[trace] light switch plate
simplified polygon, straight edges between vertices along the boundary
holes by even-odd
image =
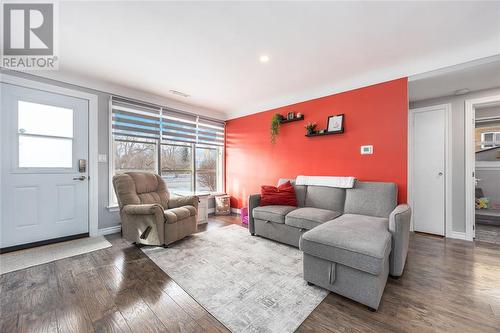
[[[362,155],[369,154],[373,154],[373,145],[364,145],[363,147],[362,145],[360,151]]]
[[[101,163],[106,163],[107,161],[107,154],[99,154],[98,157],[98,162]]]

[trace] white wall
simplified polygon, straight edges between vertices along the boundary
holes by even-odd
[[[453,231],[460,232],[465,232],[465,100],[495,95],[500,95],[500,87],[497,88],[469,93],[464,95],[443,97],[426,100],[411,102],[409,108],[416,108],[441,104],[451,103],[452,113],[452,175],[453,179],[452,190],[452,225]]]

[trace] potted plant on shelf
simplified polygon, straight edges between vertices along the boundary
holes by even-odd
[[[307,130],[307,135],[311,135],[314,134],[316,129],[317,125],[316,123],[309,123],[305,126],[306,132]]]
[[[270,131],[271,137],[271,142],[273,145],[276,141],[276,138],[279,133],[280,126],[282,119],[283,121],[283,117],[281,114],[277,113],[275,114],[274,114],[272,118]]]

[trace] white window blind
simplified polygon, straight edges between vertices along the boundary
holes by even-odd
[[[225,130],[224,123],[203,118],[199,117],[198,119],[197,138],[197,143],[205,145],[214,146],[224,146],[224,132]]]
[[[150,105],[115,97],[113,97],[111,102],[112,114],[112,127],[113,135],[136,137],[154,139],[159,139],[160,135],[160,127],[161,117],[160,119],[161,108]]]
[[[197,116],[185,114],[167,109],[164,108],[162,111],[162,140],[167,141],[176,141],[181,142],[196,143]]]
[[[112,127],[113,135],[136,137],[154,139],[160,139],[163,141],[173,141],[198,144],[209,146],[224,146],[224,122],[210,119],[148,104],[124,99],[117,97],[113,97],[111,102],[112,114]]]

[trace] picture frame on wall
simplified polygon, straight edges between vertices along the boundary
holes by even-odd
[[[344,119],[344,114],[341,114],[337,115],[333,115],[328,117],[327,126],[327,132],[331,132],[342,133],[344,132],[344,123],[343,125]]]

